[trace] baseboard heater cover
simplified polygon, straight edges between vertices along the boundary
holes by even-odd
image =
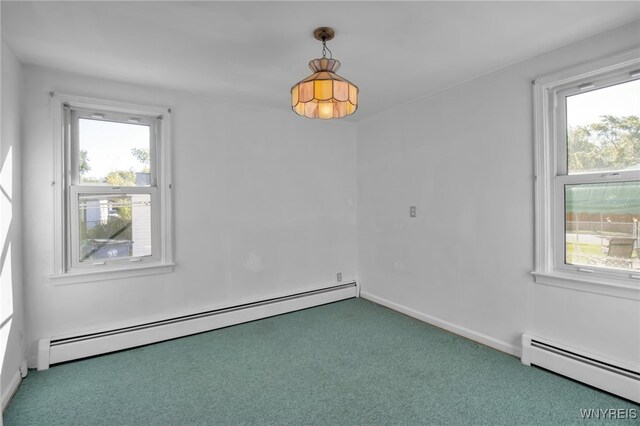
[[[107,331],[65,337],[41,338],[38,343],[37,370],[44,370],[54,364],[177,338],[269,317],[347,299],[357,297],[357,286],[355,282],[345,284],[235,306],[188,315]]]
[[[640,372],[605,361],[598,357],[543,339],[524,333],[522,337],[522,353],[521,362],[526,365],[535,365],[587,384],[638,403],[640,403]]]

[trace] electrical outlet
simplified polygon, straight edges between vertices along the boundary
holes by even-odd
[[[410,206],[410,216],[411,218],[415,218],[416,216],[416,206]]]
[[[341,282],[342,280],[342,274],[343,273],[339,272],[337,274],[337,282]]]

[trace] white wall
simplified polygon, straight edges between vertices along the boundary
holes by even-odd
[[[23,338],[24,333],[22,263],[21,249],[22,245],[21,232],[22,213],[21,206],[21,120],[20,116],[22,83],[21,66],[13,52],[2,39],[1,50],[1,70],[0,91],[1,95],[0,120],[0,244],[0,391],[3,405],[7,403],[12,391],[19,382],[19,369],[26,356]]]
[[[124,84],[35,67],[27,66],[25,70],[25,111],[27,123],[24,133],[24,245],[28,257],[25,270],[29,361],[34,366],[36,342],[39,338],[133,324],[335,285],[337,272],[343,272],[343,283],[356,279],[355,149],[356,127],[353,123],[301,119],[288,109],[285,93],[281,109],[223,103],[207,98]],[[52,179],[52,141],[49,105],[49,91],[142,104],[165,106],[173,108],[175,255],[176,266],[174,273],[72,285],[53,286],[48,277],[52,270],[52,197],[50,183]]]
[[[520,350],[519,339],[522,332],[528,331],[638,368],[640,364],[640,305],[638,301],[534,284],[530,272],[533,268],[533,120],[531,80],[585,62],[616,54],[640,46],[640,23],[632,23],[487,75],[382,113],[361,123],[358,136],[358,273],[364,295],[515,354]],[[417,205],[417,218],[409,219],[409,205]]]

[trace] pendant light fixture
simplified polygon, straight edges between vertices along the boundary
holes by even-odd
[[[323,43],[322,58],[314,59],[309,62],[309,67],[315,73],[294,85],[291,90],[291,103],[293,111],[299,115],[311,118],[329,119],[336,118],[341,118],[352,114],[356,111],[358,103],[358,87],[335,73],[340,66],[340,62],[332,57],[332,52],[327,48],[326,42],[334,38],[334,29],[326,27],[319,27],[314,32],[314,37]],[[329,58],[325,55],[329,52]]]

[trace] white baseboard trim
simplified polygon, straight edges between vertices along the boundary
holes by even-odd
[[[374,295],[365,291],[361,291],[361,297],[368,300],[417,319],[456,334],[508,354],[515,356],[519,358],[521,354],[520,348],[508,343],[478,332],[452,323],[420,312],[380,297]]]
[[[22,380],[20,371],[16,370],[14,374],[10,380],[7,387],[3,389],[1,400],[2,412],[4,412],[12,398],[15,394]]]
[[[355,282],[326,288],[219,310],[196,314],[187,318],[183,317],[123,329],[64,338],[49,337],[40,339],[38,343],[38,351],[37,366],[38,370],[46,370],[52,364],[88,357],[186,336],[252,321],[338,301],[357,297],[357,287]]]

